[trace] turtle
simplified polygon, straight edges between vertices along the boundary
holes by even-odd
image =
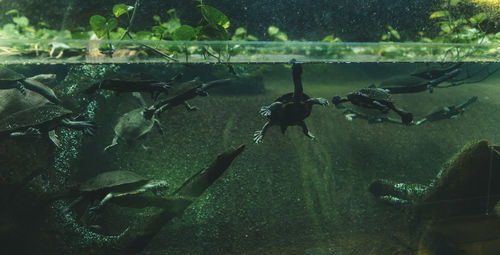
[[[50,89],[50,92],[45,85],[37,80],[39,79],[28,79],[23,75],[16,72],[6,67],[0,67],[0,89],[8,89],[17,88],[23,95],[27,95],[26,89],[33,91],[45,97],[51,102],[55,104],[61,104],[61,102]]]
[[[400,115],[401,119],[404,124],[408,125],[412,122],[413,118],[413,114],[405,111],[394,106],[392,98],[390,93],[387,89],[375,88],[372,84],[372,86],[355,91],[348,94],[344,99],[339,96],[334,96],[332,99],[332,103],[336,105],[336,106],[342,103],[350,101],[353,104],[362,107],[372,109],[376,109],[380,111],[385,114],[391,109]]]
[[[429,68],[426,70],[418,71],[411,74],[411,76],[419,77],[427,80],[431,80],[436,79],[446,74],[447,73],[457,69],[460,68],[463,63],[464,62],[459,62],[445,68]]]
[[[403,124],[401,120],[392,118],[387,116],[387,113],[384,113],[377,109],[367,108],[355,105],[350,106],[352,107],[344,107],[343,114],[347,120],[352,121],[357,118],[368,120],[367,121],[372,124],[385,122],[399,124]]]
[[[446,106],[433,111],[427,115],[422,119],[418,121],[417,121],[415,125],[420,125],[428,121],[435,121],[447,119],[456,118],[464,112],[466,107],[470,104],[476,101],[478,97],[477,96],[473,96],[463,103],[459,105],[456,105]]]
[[[163,130],[160,123],[156,118],[157,110],[152,106],[148,108],[145,103],[141,96],[137,91],[132,94],[140,101],[141,107],[130,111],[124,114],[119,118],[118,122],[114,128],[115,135],[113,139],[111,144],[105,147],[104,152],[118,144],[119,140],[124,140],[128,142],[134,141],[141,137],[150,132],[155,123],[163,134]]]
[[[148,179],[130,171],[114,171],[101,174],[78,186],[76,194],[73,187],[69,190],[70,195],[65,195],[65,201],[77,197],[70,205],[62,203],[61,200],[56,201],[55,212],[63,227],[55,226],[60,238],[69,235],[73,240],[77,238],[77,245],[68,247],[75,250],[90,249],[107,254],[140,253],[162,228],[166,223],[179,216],[217,180],[223,175],[237,156],[242,153],[246,145],[242,144],[236,148],[218,155],[216,159],[207,167],[195,172],[175,189],[170,190],[168,182]],[[75,205],[85,198],[100,200],[107,197],[103,206],[110,202],[134,208],[149,206],[155,206],[160,210],[156,214],[147,214],[146,219],[132,225],[118,235],[113,235],[97,233],[89,226],[83,225],[75,217]],[[153,196],[143,195],[148,189],[157,194]],[[103,208],[100,203],[92,210],[94,213]],[[136,206],[135,201],[139,202],[144,199],[145,203]],[[108,195],[110,190],[113,195]]]
[[[489,235],[483,240],[491,240],[498,237],[498,227],[499,222],[497,205],[500,200],[500,146],[490,145],[486,139],[473,141],[467,144],[455,155],[450,160],[446,161],[438,172],[434,180],[427,184],[402,183],[384,179],[375,180],[369,185],[369,190],[377,199],[392,205],[406,205],[411,213],[410,228],[414,234],[421,226],[425,227],[422,239],[429,234],[443,234],[445,238],[456,243],[458,247],[472,244],[478,245],[477,233]],[[446,252],[442,250],[433,254],[464,254],[453,252]],[[493,246],[485,250],[497,251]],[[480,247],[487,247],[486,241]],[[428,246],[424,241],[423,245]]]
[[[301,127],[305,135],[312,139],[316,138],[308,129],[304,121],[311,113],[313,104],[328,105],[328,100],[324,98],[310,98],[307,94],[303,93],[303,88],[301,79],[302,71],[302,65],[294,60],[292,60],[292,73],[294,85],[294,92],[285,94],[279,97],[270,105],[261,107],[260,114],[269,119],[260,130],[255,131],[253,139],[255,143],[261,143],[268,128],[273,125],[279,125],[283,134],[284,134],[288,126],[297,125]]]
[[[100,82],[94,84],[84,91],[84,93],[91,94],[99,89],[103,89],[117,91],[118,93],[125,92],[150,92],[153,98],[155,98],[161,93],[169,94],[170,84],[174,81],[180,80],[182,77],[181,73],[175,75],[171,80],[165,81],[161,81],[154,77],[148,74],[142,73],[135,73],[131,74],[125,73],[121,73],[113,76]]]
[[[172,85],[170,93],[164,97],[159,99],[160,103],[155,104],[155,109],[159,109],[158,114],[165,110],[181,104],[185,105],[186,109],[190,111],[197,110],[198,108],[189,104],[188,100],[192,99],[198,96],[208,96],[207,90],[213,86],[223,84],[233,80],[229,78],[211,81],[206,83],[202,82],[199,77],[195,77],[194,79],[186,82],[175,83]]]
[[[118,197],[129,197],[144,193],[151,190],[156,196],[167,190],[170,186],[165,180],[153,180],[142,176],[131,171],[123,170],[113,171],[103,172],[81,184],[78,188],[80,195],[76,200],[72,202],[70,208],[84,200],[89,200],[91,203],[97,200],[98,204],[90,208],[87,215],[83,215],[84,219],[88,216],[93,217],[97,216],[96,213],[101,211],[107,204]]]
[[[60,145],[55,134],[54,129],[60,126],[68,127],[72,129],[81,130],[88,135],[94,135],[95,129],[95,124],[89,121],[82,121],[70,120],[69,117],[73,112],[58,105],[49,102],[45,104],[29,108],[10,114],[0,120],[0,134],[15,136],[25,136],[27,135],[38,136],[42,133],[48,133],[51,140],[57,145]]]
[[[40,94],[30,90],[26,90],[26,94],[22,94],[18,89],[6,89],[4,90],[0,90],[0,118],[9,114],[25,109],[45,104],[45,103],[50,102],[48,99]],[[44,88],[46,91],[56,97],[52,89],[44,84],[50,83],[55,80],[56,74],[40,74],[35,76],[27,78],[27,80],[35,80],[40,82],[40,87]]]
[[[441,83],[449,80],[455,77],[460,73],[460,69],[456,69],[435,79],[431,80],[415,76],[397,76],[387,80],[381,82],[377,87],[379,88],[386,89],[392,94],[408,93],[412,93],[419,92],[427,90],[432,94],[434,88]]]

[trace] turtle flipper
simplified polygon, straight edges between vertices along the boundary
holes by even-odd
[[[74,121],[67,119],[62,119],[61,122],[63,125],[69,128],[83,131],[85,135],[88,135],[93,136],[95,133],[96,126],[94,122],[90,121]]]
[[[163,127],[163,126],[160,122],[159,120],[155,119],[154,120],[154,124],[156,124],[156,126],[161,134],[164,135],[165,133]]]
[[[191,106],[188,101],[184,101],[184,104],[187,110],[189,111],[193,111],[198,110],[198,107],[194,106]]]
[[[118,143],[118,136],[115,136],[113,139],[112,143],[104,148],[104,151],[106,151],[111,148],[117,145]]]
[[[397,108],[393,106],[390,108],[392,109],[401,117],[402,123],[408,125],[412,123],[413,118],[413,114],[410,112],[405,111],[401,109]]]
[[[307,127],[304,121],[300,121],[302,122],[299,122],[299,126],[301,126],[304,134],[313,140],[317,139],[316,138],[311,132],[309,132]]]
[[[270,122],[266,122],[262,129],[260,130],[255,131],[253,140],[254,140],[255,144],[256,142],[257,144],[262,142],[264,135],[266,131],[269,127],[271,125]]]
[[[39,138],[41,135],[41,131],[39,129],[31,127],[30,127],[23,132],[14,132],[9,135],[11,136],[29,136]]]
[[[329,104],[328,100],[324,98],[311,98],[309,99],[305,102],[312,105],[315,104],[322,105],[324,106]]]
[[[275,103],[274,101],[271,105],[267,106],[262,106],[260,110],[260,114],[265,117],[270,117],[272,113],[275,108],[282,105],[284,103],[277,101]]]

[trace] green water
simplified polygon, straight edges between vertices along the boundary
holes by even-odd
[[[16,162],[37,162],[37,166],[4,165],[1,182],[20,190],[20,199],[31,199],[41,192],[56,190],[66,185],[82,182],[99,173],[112,170],[129,170],[150,178],[168,180],[174,187],[199,170],[208,166],[219,153],[246,143],[246,150],[237,157],[224,175],[218,180],[180,216],[167,223],[140,254],[409,254],[423,248],[419,247],[419,234],[409,231],[411,215],[407,210],[380,203],[367,189],[372,180],[382,178],[400,182],[429,184],[444,163],[470,141],[486,139],[492,144],[500,144],[498,133],[500,102],[499,84],[500,78],[497,72],[479,82],[415,93],[392,95],[397,106],[413,113],[415,121],[437,108],[460,104],[472,96],[479,97],[459,118],[425,123],[420,126],[409,126],[386,123],[371,123],[362,119],[347,120],[340,110],[332,106],[314,106],[311,115],[305,121],[309,129],[316,137],[314,141],[305,136],[299,127],[289,127],[284,135],[276,125],[269,129],[262,144],[253,143],[253,133],[264,125],[266,119],[259,114],[260,107],[272,103],[278,96],[294,91],[290,65],[284,64],[233,65],[238,77],[231,73],[226,65],[143,64],[121,64],[85,65],[13,65],[9,67],[28,76],[43,73],[57,73],[57,81],[51,86],[64,102],[64,106],[83,117],[92,119],[98,126],[95,136],[85,136],[63,128],[56,129],[63,146],[55,148],[47,138],[35,141],[4,139],[3,147],[8,146],[10,151],[25,151]],[[101,151],[113,139],[113,128],[121,115],[139,106],[130,94],[101,91],[92,96],[81,93],[90,85],[116,72],[146,72],[167,80],[177,72],[183,72],[185,81],[199,75],[202,81],[231,77],[236,81],[252,78],[249,82],[213,89],[207,97],[197,97],[189,102],[199,110],[189,112],[181,105],[167,111],[158,118],[165,130],[163,135],[155,129],[133,144],[122,143],[106,152]],[[329,100],[335,95],[343,96],[350,92],[375,84],[396,75],[404,75],[425,67],[423,63],[401,63],[313,64],[304,64],[302,80],[305,93],[312,97],[323,97]],[[36,207],[19,201],[9,201],[13,211],[22,211],[22,215],[13,216],[20,237],[13,235],[11,248],[28,254],[48,241],[54,245],[40,249],[42,253],[78,251],[78,247],[65,244],[60,240],[77,240],[77,236],[61,238],[51,225],[50,210],[58,210],[44,204]],[[118,234],[130,225],[155,213],[155,208],[130,209],[111,204],[105,210],[99,223],[107,234]],[[464,63],[465,68],[475,75],[468,80],[473,81],[486,77],[485,66],[495,71],[499,63],[482,64]],[[25,171],[38,167],[45,170],[32,180],[20,181],[10,175],[17,167]],[[143,93],[146,104],[153,104],[149,94]],[[15,246],[23,242],[33,243],[30,247]]]

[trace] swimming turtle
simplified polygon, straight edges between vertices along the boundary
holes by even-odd
[[[83,200],[88,200],[91,202],[98,201],[97,205],[91,207],[88,212],[90,217],[95,217],[97,212],[101,211],[108,203],[118,197],[126,199],[151,190],[156,196],[170,187],[166,181],[162,180],[152,180],[139,175],[131,171],[116,170],[102,173],[81,184],[77,190],[82,194],[73,202],[71,207],[79,203]]]
[[[43,96],[53,103],[60,104],[61,102],[55,95],[53,92],[46,89],[47,87],[45,86],[35,78],[36,79],[28,79],[23,75],[16,72],[6,67],[0,67],[0,89],[9,89],[16,88],[24,95],[26,95],[26,89],[33,91]]]
[[[312,110],[312,106],[315,104],[324,105],[328,105],[328,100],[323,98],[310,98],[307,94],[303,93],[303,88],[301,79],[302,69],[302,65],[294,60],[292,60],[292,73],[294,85],[294,92],[283,95],[275,100],[271,105],[262,107],[260,111],[261,115],[270,119],[265,124],[262,129],[255,132],[254,135],[254,142],[258,143],[262,142],[264,134],[269,127],[273,125],[279,125],[283,134],[288,126],[297,125],[302,127],[303,133],[311,139],[315,139],[315,137],[312,133],[308,131],[307,127],[304,121],[310,114]]]
[[[385,122],[399,124],[403,124],[401,120],[392,118],[387,116],[387,113],[383,113],[383,112],[377,109],[373,109],[359,106],[355,105],[350,106],[352,107],[345,107],[343,111],[344,116],[347,120],[352,121],[357,118],[367,120],[370,124]]]
[[[65,248],[77,251],[90,249],[97,254],[111,254],[138,253],[145,248],[151,239],[161,230],[163,226],[175,217],[182,215],[186,208],[202,195],[206,189],[225,173],[235,158],[245,149],[243,144],[234,149],[230,150],[221,154],[207,167],[195,172],[180,185],[176,189],[166,190],[167,182],[150,180],[132,172],[116,171],[105,173],[80,186],[83,193],[82,199],[100,193],[98,200],[102,201],[101,197],[105,198],[111,189],[113,194],[104,204],[111,202],[127,206],[138,207],[143,205],[135,206],[135,202],[145,199],[144,206],[154,206],[159,208],[158,213],[152,214],[147,214],[146,219],[133,224],[120,234],[116,235],[107,235],[95,232],[88,226],[82,225],[74,217],[75,210],[71,210],[76,204],[80,202],[79,198],[69,205],[56,201],[55,213],[59,224],[55,228],[58,232],[57,236],[61,241],[69,239],[76,242],[61,242],[67,244]],[[148,199],[143,190],[150,190],[155,191],[155,186],[157,194]],[[144,188],[145,186],[154,188]],[[165,191],[169,194],[164,195]]]
[[[0,120],[0,134],[8,134],[11,136],[33,135],[37,136],[43,133],[49,133],[49,136],[54,143],[58,146],[58,142],[54,132],[51,132],[57,127],[62,126],[77,130],[81,130],[86,134],[93,135],[95,130],[95,126],[92,122],[86,121],[80,121],[70,120],[71,111],[53,103],[47,103],[45,104],[29,108],[10,114]]]
[[[434,88],[441,83],[449,80],[453,78],[459,74],[460,69],[456,69],[452,71],[447,73],[432,80],[427,80],[427,79],[415,76],[399,76],[383,81],[376,87],[386,89],[392,94],[407,93],[412,93],[419,92],[427,90],[432,94]]]
[[[159,99],[161,102],[155,105],[155,109],[161,109],[157,112],[160,113],[165,110],[181,104],[184,104],[188,110],[192,111],[198,108],[190,105],[187,100],[193,99],[198,96],[208,96],[207,90],[213,86],[223,84],[232,80],[230,79],[224,79],[216,80],[205,83],[202,82],[199,77],[197,77],[190,81],[175,83],[172,86],[169,94]]]
[[[118,122],[114,128],[115,135],[113,139],[111,144],[105,147],[104,150],[105,151],[114,146],[118,144],[119,140],[124,140],[128,142],[134,141],[139,138],[150,132],[154,125],[156,124],[162,133],[163,133],[160,122],[156,119],[157,111],[153,106],[148,108],[145,103],[141,96],[137,91],[132,94],[140,101],[141,107],[128,112],[124,114],[119,118]]]
[[[170,85],[172,82],[178,80],[182,78],[182,74],[178,74],[174,76],[171,80],[167,81],[161,81],[151,75],[142,73],[135,73],[131,74],[125,73],[121,73],[113,76],[108,79],[102,81],[94,84],[83,92],[90,94],[95,92],[96,90],[101,89],[111,90],[119,92],[150,92],[153,98],[155,98],[161,93],[169,94]]]
[[[26,90],[24,95],[19,90],[15,89],[6,89],[4,90],[0,90],[0,118],[9,114],[25,109],[45,104],[45,103],[50,102],[48,99],[40,94],[30,90]],[[43,85],[51,82],[55,80],[55,74],[40,74],[35,76],[27,78],[27,80],[35,80],[40,82],[39,86],[46,90],[49,93],[56,97],[54,92],[49,86]]]
[[[410,75],[412,76],[418,77],[430,80],[436,79],[450,72],[459,68],[463,63],[464,62],[459,62],[445,68],[439,67],[441,68],[428,68],[425,70],[416,71]]]
[[[412,122],[413,118],[413,114],[405,111],[394,106],[392,98],[388,90],[379,88],[375,88],[374,86],[369,86],[371,87],[361,89],[350,93],[344,99],[339,96],[334,96],[332,99],[332,103],[336,105],[346,102],[350,101],[352,104],[366,108],[372,109],[376,109],[380,111],[385,114],[391,109],[396,112],[400,116],[403,123],[408,125]]]
[[[416,122],[416,125],[420,125],[428,121],[436,121],[440,120],[456,118],[463,113],[464,113],[466,107],[470,104],[476,101],[478,97],[477,96],[473,96],[463,103],[459,105],[454,105],[443,107],[433,111],[427,115],[422,119]]]

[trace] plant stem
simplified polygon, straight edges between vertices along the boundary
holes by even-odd
[[[129,18],[129,23],[125,31],[122,36],[121,36],[119,40],[123,40],[124,38],[129,32],[135,18],[136,10],[138,9],[139,5],[139,0],[136,0],[135,4],[134,5],[134,9],[130,19]]]

